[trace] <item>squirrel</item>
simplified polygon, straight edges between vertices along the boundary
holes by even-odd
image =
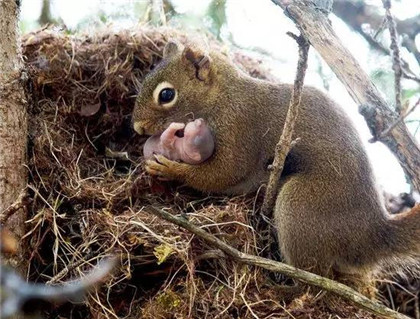
[[[292,149],[286,159],[274,210],[274,219],[281,252],[288,264],[333,278],[360,277],[359,282],[363,282],[382,266],[388,266],[399,260],[415,262],[420,254],[420,209],[392,216],[386,212],[383,199],[378,192],[369,160],[357,132],[344,110],[319,90],[305,86],[303,90],[299,114],[293,134],[301,139]],[[134,130],[141,135],[161,134],[172,122],[187,122],[201,117],[213,131],[215,147],[213,155],[207,160],[197,165],[173,161],[160,154],[146,161],[146,171],[159,178],[177,180],[201,191],[228,194],[241,194],[254,191],[268,180],[275,147],[281,135],[293,88],[291,84],[281,84],[253,78],[235,66],[227,56],[218,52],[207,52],[194,45],[184,45],[169,40],[164,49],[162,62],[145,77],[133,111],[132,118]]]

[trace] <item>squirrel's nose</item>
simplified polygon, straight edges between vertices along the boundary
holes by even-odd
[[[133,126],[134,130],[140,135],[144,135],[145,134],[145,130],[141,124],[140,122],[135,122]]]

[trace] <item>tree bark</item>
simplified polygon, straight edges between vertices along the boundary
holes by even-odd
[[[359,104],[359,111],[364,117],[375,141],[378,140],[385,144],[397,158],[407,177],[416,190],[420,190],[420,147],[414,138],[409,132],[404,122],[400,120],[398,115],[389,107],[377,89],[352,55],[339,39],[326,16],[310,1],[295,0],[291,3],[283,0],[271,0],[284,9],[289,17],[293,19],[303,34],[331,68],[338,78],[344,85],[355,102]],[[386,135],[381,133],[394,126]]]
[[[42,8],[40,16],[38,20],[38,21],[41,26],[41,27],[46,25],[51,24],[54,22],[52,18],[51,12],[50,8],[51,10],[50,0],[43,0]]]
[[[0,37],[0,214],[6,211],[20,196],[27,184],[27,175],[25,167],[26,161],[27,127],[27,103],[23,86],[23,67],[20,44],[20,37],[18,27],[19,1],[13,0],[0,0],[0,29],[2,33]],[[19,240],[24,234],[25,210],[22,208],[17,210],[5,221],[3,226],[9,229]],[[19,254],[24,252],[19,248],[17,257],[9,260],[13,266],[22,269],[23,264]]]

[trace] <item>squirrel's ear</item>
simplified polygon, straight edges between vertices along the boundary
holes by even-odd
[[[210,69],[211,60],[208,54],[205,53],[197,49],[193,49],[193,48],[188,47],[184,49],[183,53],[183,57],[186,62],[193,65],[195,69],[197,79],[204,81],[208,80]]]
[[[170,40],[165,46],[163,52],[163,57],[164,59],[172,56],[176,54],[181,51],[182,51],[183,48],[181,44],[173,40]]]

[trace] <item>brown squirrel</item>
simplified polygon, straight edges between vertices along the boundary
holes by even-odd
[[[301,139],[287,157],[274,212],[281,252],[289,264],[326,276],[342,274],[361,277],[362,282],[380,264],[390,264],[404,258],[411,261],[420,255],[420,209],[394,216],[387,215],[382,199],[375,185],[371,167],[359,136],[345,112],[326,96],[315,88],[305,87],[294,134]],[[279,84],[252,78],[240,70],[223,54],[216,52],[207,53],[194,46],[184,46],[170,41],[165,47],[162,62],[145,77],[133,114],[134,129],[140,134],[150,135],[163,132],[172,122],[187,122],[192,119],[203,118],[212,130],[215,141],[215,153],[205,162],[195,165],[173,161],[159,155],[146,161],[146,171],[161,178],[179,180],[200,191],[230,194],[241,194],[255,190],[268,180],[269,172],[267,168],[273,159],[274,150],[282,131],[293,87],[287,84]]]

